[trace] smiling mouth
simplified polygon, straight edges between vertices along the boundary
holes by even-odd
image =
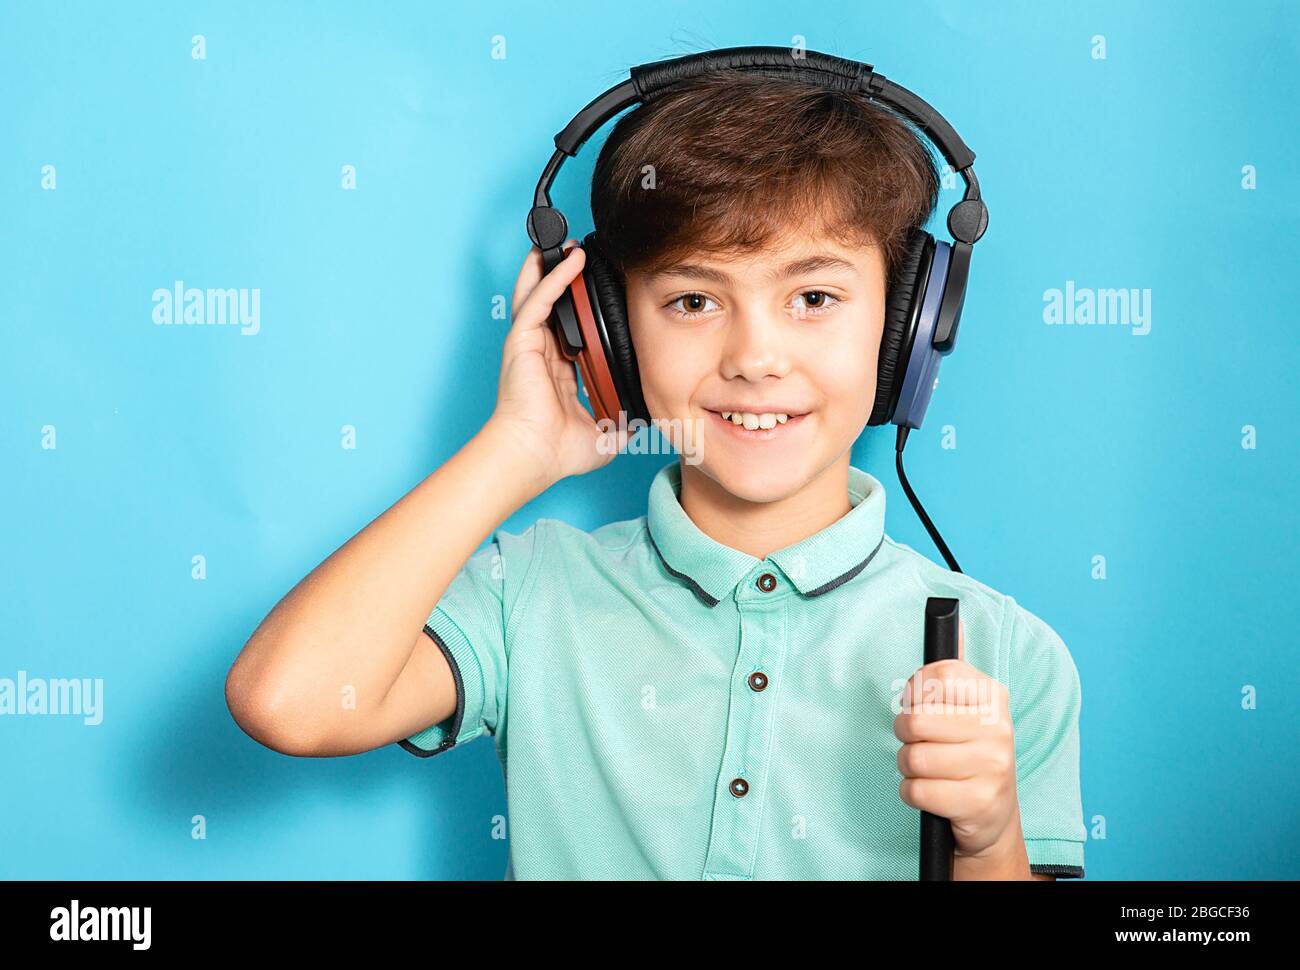
[[[721,426],[723,431],[733,435],[740,440],[751,441],[765,441],[787,436],[792,430],[800,425],[808,415],[791,416],[783,423],[778,422],[774,427],[767,429],[762,428],[750,429],[734,423],[731,419],[722,417],[721,413],[713,411],[707,411],[712,421]]]

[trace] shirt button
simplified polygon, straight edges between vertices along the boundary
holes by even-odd
[[[758,579],[757,584],[759,589],[765,592],[769,592],[776,588],[777,582],[776,577],[770,573],[764,573]]]
[[[761,672],[752,672],[748,678],[748,683],[752,690],[756,692],[762,691],[768,685],[768,678]]]
[[[737,778],[732,780],[729,786],[731,793],[737,797],[742,797],[748,792],[749,788],[748,783],[743,779]]]

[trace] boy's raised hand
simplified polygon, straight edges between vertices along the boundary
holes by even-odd
[[[904,690],[901,712],[894,718],[894,733],[903,743],[897,753],[901,800],[913,807],[951,820],[955,856],[986,857],[1023,851],[1019,816],[1013,724],[1009,709],[1009,695],[1003,684],[964,661],[964,626],[959,623],[958,658],[923,665],[911,676]]]
[[[578,398],[575,364],[563,357],[548,319],[555,302],[584,267],[585,254],[572,239],[565,243],[566,257],[549,274],[543,275],[541,253],[536,246],[531,247],[516,280],[512,306],[512,326],[505,339],[496,408],[489,423],[507,430],[519,447],[536,459],[542,480],[549,485],[569,475],[582,474],[607,464],[626,443],[627,433],[604,434]]]

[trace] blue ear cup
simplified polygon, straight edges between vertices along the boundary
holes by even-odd
[[[937,351],[932,343],[947,284],[952,248],[948,242],[936,241],[926,230],[912,229],[888,292],[877,371],[877,395],[868,425],[889,423],[919,429],[933,391],[941,358],[952,351]]]
[[[940,352],[932,344],[947,281],[952,246],[943,240],[934,243],[934,251],[921,301],[914,337],[901,379],[896,404],[890,419],[896,425],[919,429],[935,387],[940,362],[951,350]]]

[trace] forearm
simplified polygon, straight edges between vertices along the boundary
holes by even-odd
[[[336,706],[342,685],[355,687],[358,707],[379,703],[405,666],[423,623],[467,559],[498,525],[547,487],[540,470],[527,452],[521,452],[506,429],[489,422],[454,455],[314,569],[279,602],[250,638],[232,670],[232,679],[251,685],[309,721],[313,709]]]

